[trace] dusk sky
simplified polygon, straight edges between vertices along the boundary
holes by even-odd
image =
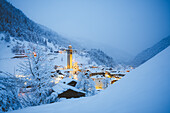
[[[7,0],[10,2],[17,8],[23,11],[29,18],[38,23],[46,26],[50,28],[60,34],[70,39],[72,39],[82,43],[82,44],[91,48],[100,48],[110,55],[114,56],[114,50],[118,50],[127,52],[127,54],[135,55],[145,49],[151,46],[156,43],[163,38],[170,35],[170,0]]]

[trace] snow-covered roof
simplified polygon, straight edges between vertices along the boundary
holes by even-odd
[[[68,90],[69,89],[70,89],[77,92],[85,93],[85,92],[78,89],[69,85],[63,84],[64,83],[60,83],[56,84],[56,85],[52,87],[53,90],[59,94],[63,93],[63,92]]]
[[[63,70],[66,71],[73,71],[73,69],[65,69],[67,70]]]
[[[117,80],[117,78],[111,78],[111,82],[113,80]]]
[[[68,77],[66,78],[62,78],[64,79],[60,80],[60,83],[64,83],[67,84],[71,82],[71,81],[75,81],[78,82],[76,80]]]
[[[115,73],[109,73],[112,74],[127,74],[124,72],[120,72],[122,73],[117,72]]]
[[[60,77],[64,77],[64,75],[58,74],[60,75],[56,75]]]
[[[68,73],[69,71],[73,71],[73,69],[68,69],[66,70],[60,70],[60,72],[64,74],[64,73]]]
[[[105,71],[98,68],[93,68],[89,70],[91,71],[89,72],[94,73],[103,73]]]
[[[90,77],[95,79],[99,78],[106,78],[102,75],[96,75],[94,76]]]
[[[126,72],[124,71],[117,71],[113,70],[115,71],[111,70],[105,70],[111,74],[126,74]]]
[[[61,73],[65,73],[65,70],[60,70]]]

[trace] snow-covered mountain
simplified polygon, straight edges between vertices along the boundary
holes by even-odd
[[[40,25],[31,20],[27,17],[25,16],[23,12],[16,8],[5,0],[0,0],[0,32],[4,32],[7,35],[9,35],[16,38],[16,39],[23,40],[36,43],[43,45],[47,45],[47,41],[60,46],[67,46],[71,43],[74,46],[78,47],[75,43],[61,36],[55,32],[46,27],[42,25]]]
[[[130,65],[134,66],[132,67],[137,67],[150,59],[156,55],[160,52],[162,51],[170,45],[170,36],[169,36],[165,38],[160,41],[151,47],[146,49],[147,50],[145,50],[141,52],[131,61]]]
[[[13,39],[18,40],[23,44],[20,45],[24,45],[25,41],[27,42],[31,42],[37,44],[42,45],[47,48],[53,50],[57,50],[60,48],[65,48],[69,45],[71,44],[72,45],[74,49],[76,49],[81,52],[78,52],[79,56],[83,56],[84,58],[91,59],[86,62],[94,62],[98,65],[103,65],[111,67],[114,67],[118,65],[121,65],[125,67],[129,65],[134,66],[132,67],[137,67],[148,60],[161,51],[170,45],[170,37],[168,37],[162,40],[156,44],[152,47],[145,50],[140,53],[132,60],[128,63],[120,60],[121,58],[115,56],[117,55],[112,55],[112,57],[109,56],[102,51],[98,49],[93,49],[89,50],[85,48],[85,49],[78,43],[74,41],[68,39],[59,34],[44,26],[36,23],[25,16],[23,12],[16,8],[8,2],[5,0],[0,0],[0,34],[4,34],[4,39],[1,37],[1,40],[5,40],[6,42],[10,42],[10,37],[13,37]],[[111,50],[112,54],[113,54],[117,53],[112,51]],[[117,56],[127,56],[122,54],[120,55]],[[14,46],[15,48],[15,45],[11,48],[12,50]],[[84,51],[83,55],[82,51]]]
[[[118,64],[115,60],[114,62],[114,59],[111,57],[110,57],[107,55],[102,51],[98,49],[90,49],[92,50],[88,51],[88,55],[89,55],[91,59],[99,65],[104,65],[109,67],[113,67]]]
[[[11,39],[16,40],[18,40],[20,44],[20,46],[24,45],[25,42],[29,42],[37,44],[45,47],[52,50],[57,50],[60,48],[65,48],[69,45],[71,44],[75,50],[76,49],[79,50],[78,54],[81,56],[90,58],[91,61],[86,61],[89,62],[89,63],[94,61],[95,63],[99,65],[103,65],[112,66],[112,67],[117,65],[112,58],[107,55],[103,52],[96,49],[89,50],[85,49],[83,50],[87,51],[83,54],[79,54],[83,52],[82,51],[83,47],[79,43],[69,40],[48,28],[42,25],[38,24],[26,17],[24,13],[5,0],[0,0],[0,28],[1,40],[5,40],[10,46]],[[12,49],[19,45],[18,44],[18,42],[15,46],[13,42],[13,46],[9,47]],[[106,62],[110,61],[109,62],[109,63]]]

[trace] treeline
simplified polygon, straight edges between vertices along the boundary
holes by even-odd
[[[104,65],[108,67],[115,67],[117,65],[115,61],[114,61],[112,57],[110,57],[104,53],[104,52],[99,49],[91,49],[91,50],[87,52],[91,59],[91,60],[95,61],[98,65]]]
[[[25,16],[23,12],[16,8],[5,0],[0,0],[0,32],[3,33],[8,34],[13,37],[22,41],[25,40],[31,42],[37,43],[45,45],[47,45],[47,41],[51,43],[61,45],[63,46],[67,46],[70,42],[70,41],[63,37],[58,35],[57,33],[45,27],[34,22],[27,17]]]

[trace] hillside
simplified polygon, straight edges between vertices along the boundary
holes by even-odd
[[[170,67],[170,61],[169,63],[170,53],[170,47],[169,47],[163,51],[141,66],[132,72],[126,75],[126,77],[121,80],[102,92],[95,96],[87,98],[76,99],[72,99],[68,101],[63,101],[63,102],[46,105],[44,105],[36,107],[32,107],[20,110],[14,111],[11,113],[38,113],[36,112],[44,113],[48,112],[49,113],[54,113],[58,112],[63,113],[67,113],[71,111],[73,113],[104,113],[102,112],[109,113],[169,113],[170,111],[169,105],[170,103],[170,96],[169,98],[170,92],[170,81],[169,83],[170,77],[170,73],[168,68],[166,67]]]
[[[169,36],[165,38],[160,41],[151,47],[146,49],[146,50],[143,51],[138,54],[137,55],[131,62],[130,65],[134,66],[132,67],[137,67],[142,64],[146,62],[146,61],[150,59],[160,52],[162,51],[170,45],[170,36]]]
[[[91,49],[91,50],[87,52],[89,57],[92,59],[93,59],[93,61],[97,63],[99,65],[104,65],[108,67],[113,67],[117,65],[118,63],[111,57],[110,57],[107,55],[102,51],[98,49]]]
[[[75,43],[70,41],[67,39],[61,36],[55,32],[46,27],[42,25],[40,25],[31,20],[27,17],[25,16],[23,12],[16,8],[5,0],[0,0],[0,32],[2,32],[6,34],[16,38],[22,41],[24,40],[27,41],[37,43],[43,45],[47,45],[47,41],[60,46],[64,46],[65,47],[71,43],[72,45],[77,47]]]
[[[5,40],[6,42],[10,44],[10,40],[12,42],[10,37],[13,37],[13,40],[19,40],[22,46],[26,42],[24,41],[34,43],[40,45],[42,45],[49,49],[54,50],[58,50],[61,48],[65,48],[69,45],[71,44],[72,45],[75,50],[76,48],[79,52],[78,53],[79,55],[85,57],[88,57],[92,60],[88,62],[96,62],[96,64],[101,65],[111,66],[112,67],[117,65],[114,60],[103,52],[100,55],[101,51],[90,50],[84,49],[85,51],[89,51],[84,54],[84,56],[81,54],[79,54],[83,52],[81,52],[83,47],[81,47],[81,44],[71,41],[55,32],[48,28],[42,25],[38,24],[31,20],[27,17],[25,15],[22,11],[16,8],[11,4],[5,0],[0,0],[0,34],[5,35],[4,37],[0,37],[1,40]],[[11,47],[11,49],[16,46],[19,46],[17,45],[13,45],[13,47]],[[107,61],[111,62],[108,65]]]

